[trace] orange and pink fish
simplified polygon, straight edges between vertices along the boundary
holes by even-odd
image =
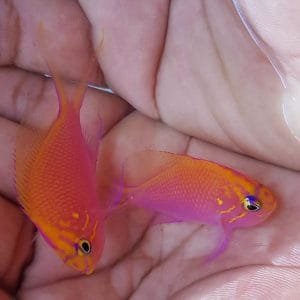
[[[54,71],[53,75],[58,96],[59,111],[56,119],[48,130],[39,130],[28,127],[20,130],[16,143],[15,158],[15,179],[18,198],[25,212],[47,242],[67,265],[87,274],[92,273],[102,253],[104,242],[104,220],[105,214],[100,204],[97,187],[96,170],[96,161],[98,140],[93,140],[84,136],[80,122],[80,109],[82,104],[85,87],[84,81],[80,84],[72,102],[67,96],[62,81]],[[101,130],[99,121],[99,135]]]
[[[262,223],[272,214],[276,207],[277,201],[275,197],[267,187],[252,179],[234,170],[210,161],[159,151],[145,150],[131,156],[125,161],[123,169],[125,186],[121,203],[126,206],[129,204],[144,208],[151,211],[160,213],[157,223],[182,222],[196,222],[218,226],[221,231],[221,238],[215,250],[207,257],[209,261],[224,251],[230,239],[232,231],[237,228],[248,227]]]

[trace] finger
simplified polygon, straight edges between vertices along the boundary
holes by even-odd
[[[203,139],[213,143],[260,159],[294,168],[300,168],[299,152],[300,146],[287,129],[281,105],[283,89],[281,82],[274,69],[265,56],[251,39],[230,1],[222,1],[200,2],[190,1],[186,4],[176,0],[170,7],[170,16],[165,48],[158,77],[157,96],[158,109],[163,120],[172,126],[195,137]],[[285,155],[288,148],[289,158]]]
[[[79,1],[83,9],[91,23],[93,28],[93,39],[98,42],[101,37],[96,34],[102,30],[104,30],[104,36],[103,50],[98,57],[105,75],[107,81],[114,91],[132,104],[138,109],[149,116],[154,117],[158,117],[157,110],[155,104],[155,95],[156,75],[162,50],[165,33],[167,27],[168,5],[168,1],[151,1],[146,3],[137,0],[123,3],[121,6],[119,1],[95,0]]]
[[[119,123],[104,139],[99,152],[99,157],[107,163],[99,169],[99,182],[105,182],[110,181],[117,182],[124,162],[128,157],[138,151],[149,149],[163,150],[178,153],[185,153],[187,147],[189,142],[189,137],[165,125],[159,121],[152,120],[144,116],[137,112],[134,112]],[[115,149],[112,153],[111,149]]]
[[[58,112],[58,102],[53,80],[42,76],[33,74],[29,72],[11,68],[2,68],[0,71],[0,88],[2,92],[2,96],[0,104],[0,116],[16,122],[25,121],[30,125],[39,127],[44,127],[52,123]],[[103,120],[104,126],[103,131],[106,132],[112,125],[129,111],[129,105],[117,97],[109,94],[100,92],[92,88],[88,88],[83,103],[81,114],[83,126],[90,121],[100,115]],[[76,90],[77,84],[71,84],[65,83],[65,87],[68,95],[73,95],[74,90]]]
[[[271,59],[279,59],[281,65],[288,74],[299,78],[300,74],[300,62],[299,58],[300,46],[299,42],[300,36],[299,30],[300,22],[298,15],[298,11],[300,6],[298,1],[293,0],[288,2],[288,5],[285,1],[280,0],[275,3],[273,1],[269,0],[259,3],[252,3],[242,0],[234,1],[237,9],[243,19],[248,30],[252,30],[251,33],[255,35],[254,37],[259,46],[263,48],[263,50],[268,52],[267,54],[271,55]],[[267,43],[264,46],[263,43]]]
[[[80,80],[82,72],[86,71],[86,66],[91,62],[94,52],[90,37],[90,31],[89,24],[79,5],[73,1],[65,1],[56,0],[51,2],[30,0],[28,1],[7,1],[1,0],[0,3],[1,20],[0,24],[1,32],[5,32],[4,37],[1,43],[1,52],[0,65],[6,65],[13,64],[21,68],[42,73],[49,73],[44,60],[45,56],[52,62],[63,76],[70,79]],[[91,80],[96,78],[98,83],[103,83],[103,76],[96,64],[91,76]],[[47,43],[41,43],[38,30],[40,22],[44,24]],[[76,20],[76,22],[70,22],[70,20]]]
[[[12,296],[5,292],[4,290],[0,289],[0,295],[1,299],[6,300],[10,300]]]
[[[300,62],[299,58],[300,48],[300,36],[299,29],[300,23],[298,13],[300,6],[299,2],[294,0],[288,2],[288,4],[283,0],[275,2],[270,0],[255,4],[242,0],[236,2],[237,9],[247,28],[252,35],[257,44],[268,57],[277,70],[286,88],[283,95],[283,112],[288,125],[292,133],[298,138],[300,137],[300,124],[299,120],[300,110],[300,105],[298,99],[300,95],[299,85],[300,77]]]
[[[300,278],[297,268],[283,268],[281,269],[276,266],[248,266],[231,270],[205,278],[201,283],[195,280],[192,284],[176,293],[172,295],[172,299],[177,300],[182,299],[180,300],[190,299],[194,297],[215,299],[220,298],[224,299],[241,298],[251,298],[253,299],[263,297],[262,295],[267,295],[271,299],[281,299],[279,298],[293,299],[297,298],[300,292],[298,283]]]
[[[33,248],[33,235],[34,233],[32,223],[24,216],[19,207],[14,205],[0,195],[0,225],[1,247],[0,274],[1,288],[11,293],[15,293],[16,289],[20,282],[22,273],[24,269],[31,259]]]
[[[135,82],[146,91],[144,81],[148,83],[150,77],[156,77],[154,90],[158,113],[162,120],[169,125],[188,135],[267,161],[292,168],[300,168],[299,152],[300,146],[287,127],[281,105],[284,89],[278,75],[265,55],[252,40],[230,1],[213,2],[193,1],[184,2],[176,1],[170,2],[169,15],[162,9],[157,14],[157,20],[152,24],[152,13],[146,13],[144,25],[137,28],[138,20],[130,17],[140,11],[140,3],[131,2],[115,11],[115,2],[102,0],[99,10],[93,9],[100,3],[93,1],[81,1],[84,10],[91,22],[95,31],[105,28],[111,31],[101,62],[111,86],[140,110],[153,117],[149,108],[149,92],[139,97]],[[158,33],[166,22],[168,17],[168,24],[165,37]],[[135,70],[130,76],[120,76],[120,70]],[[142,46],[145,54],[141,60],[136,59]],[[158,7],[156,2],[151,2],[151,12]],[[114,55],[110,54],[114,49],[123,49]],[[130,35],[132,26],[136,34]],[[136,75],[144,82],[136,81]],[[148,76],[140,76],[141,71]],[[158,55],[160,60],[155,60]]]
[[[15,122],[23,121],[35,128],[48,127],[54,120],[58,112],[57,97],[52,80],[23,71],[10,69],[3,69],[0,72],[0,87],[3,94],[0,104],[0,124],[1,122],[0,131],[0,176],[1,180],[0,185],[0,191],[4,194],[11,198],[15,197],[15,193],[13,181],[14,163],[13,158],[15,143],[15,138],[18,130],[18,126]],[[94,128],[88,125],[94,120],[98,120],[100,116],[103,121],[103,129],[104,133],[127,114],[130,110],[128,104],[123,101],[118,97],[100,92],[93,89],[88,89],[81,112],[81,123],[84,134],[93,136],[96,133],[89,130]],[[67,91],[70,92],[76,87],[73,85],[67,85]]]

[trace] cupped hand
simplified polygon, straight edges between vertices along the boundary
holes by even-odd
[[[179,299],[217,298],[259,299],[266,297],[291,299],[300,294],[299,250],[300,236],[298,229],[300,220],[299,187],[299,143],[293,135],[298,135],[295,121],[297,90],[299,49],[297,23],[294,13],[297,4],[295,0],[283,5],[283,1],[264,1],[263,6],[250,6],[242,1],[241,8],[244,16],[255,31],[259,47],[251,38],[230,1],[129,1],[37,1],[2,1],[0,3],[0,61],[1,65],[0,76],[1,95],[0,108],[0,222],[1,241],[0,276],[1,299],[16,294],[21,299]],[[88,135],[94,135],[93,121],[100,115],[103,120],[104,134],[100,144],[98,170],[101,177],[114,178],[125,158],[136,151],[149,148],[181,153],[212,160],[232,167],[257,179],[272,189],[279,199],[278,211],[260,226],[236,231],[227,250],[213,262],[201,266],[201,259],[214,248],[218,235],[216,230],[200,224],[169,224],[150,226],[152,216],[140,209],[132,208],[113,213],[107,221],[105,250],[95,273],[89,276],[79,274],[63,264],[34,229],[17,204],[14,182],[14,166],[13,155],[17,130],[26,123],[34,127],[49,126],[57,112],[56,96],[52,80],[41,75],[48,72],[44,56],[53,63],[68,82],[66,86],[70,94],[76,85],[70,81],[80,79],[92,57],[102,37],[104,32],[104,42],[97,56],[99,63],[94,66],[93,81],[99,85],[108,84],[119,97],[88,88],[81,114],[83,131]],[[46,38],[41,43],[36,30],[42,20],[46,30]],[[265,55],[269,55],[284,81],[280,77]],[[105,201],[104,196],[100,193],[100,201]],[[275,34],[280,27],[280,35]]]

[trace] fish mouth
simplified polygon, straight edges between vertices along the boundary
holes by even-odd
[[[84,259],[85,264],[85,268],[83,272],[87,275],[89,275],[93,273],[94,271],[94,266],[89,262],[91,262],[88,257],[85,257],[85,261]]]
[[[87,265],[84,271],[84,272],[86,275],[90,275],[94,272],[94,268],[88,266]]]
[[[259,194],[265,190],[267,190],[269,194],[265,200],[266,201],[262,201],[262,206],[266,208],[269,212],[268,215],[269,215],[276,209],[277,205],[277,199],[273,193],[265,186],[261,184],[260,184],[258,188],[256,193],[255,193],[259,200],[265,198],[263,196],[265,195],[262,195],[262,198],[260,197],[261,195]]]
[[[92,273],[93,273],[94,269],[93,266],[90,265],[87,259],[85,259],[85,262],[83,266],[79,266],[81,265],[75,262],[77,261],[71,261],[77,256],[75,255],[64,256],[63,262],[67,265],[84,274],[89,275]]]
[[[86,266],[83,272],[87,275],[91,275],[94,271],[96,269],[94,267],[90,265],[86,265]]]

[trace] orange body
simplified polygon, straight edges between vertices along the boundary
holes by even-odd
[[[57,118],[49,129],[44,132],[28,129],[22,129],[17,141],[16,154],[16,186],[19,198],[25,212],[29,217],[49,244],[64,261],[68,265],[87,274],[91,273],[100,257],[103,249],[104,241],[103,223],[104,217],[97,194],[96,177],[96,163],[95,154],[98,149],[92,149],[82,133],[79,114],[83,96],[83,86],[81,86],[76,98],[71,101],[67,99],[62,85],[59,79],[55,78],[56,87],[60,106]]]

